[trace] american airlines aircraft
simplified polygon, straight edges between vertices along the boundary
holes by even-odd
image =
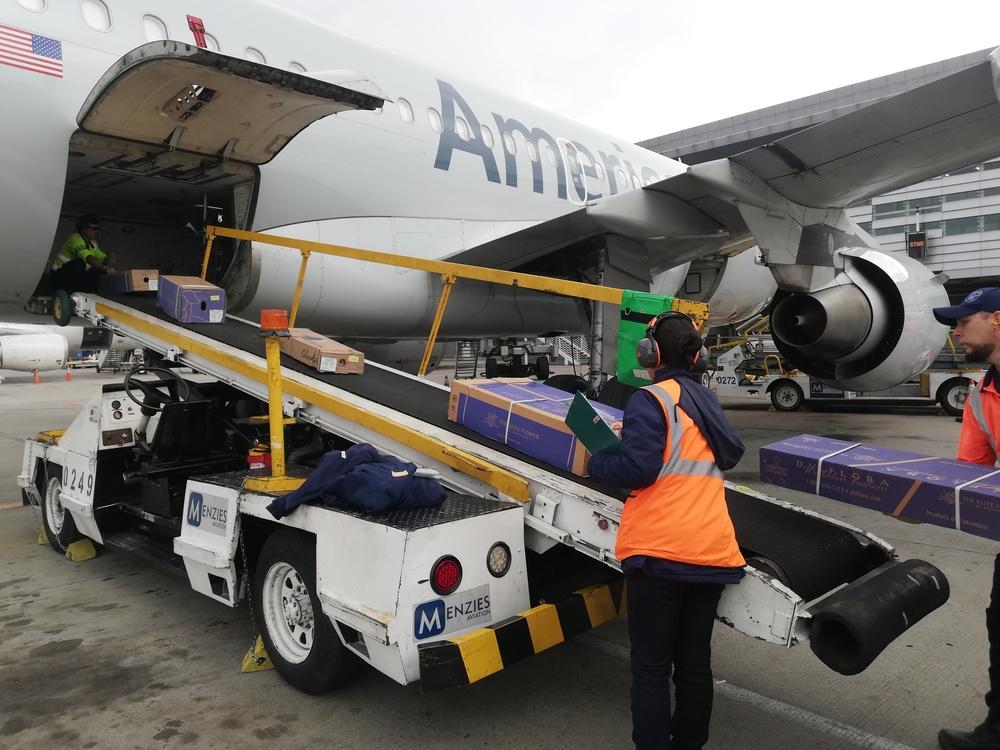
[[[9,104],[0,129],[9,148],[0,166],[1,319],[23,308],[76,216],[88,211],[101,213],[105,248],[117,252],[120,266],[189,274],[197,269],[202,245],[189,225],[207,222],[347,245],[580,279],[602,278],[609,285],[674,293],[691,263],[706,270],[706,284],[686,296],[711,298],[718,316],[737,319],[776,291],[771,324],[776,343],[791,363],[823,380],[861,391],[888,387],[924,369],[946,339],[929,308],[947,302],[941,281],[912,259],[886,254],[842,209],[852,202],[1000,154],[1000,51],[983,65],[732,157],[690,167],[449,74],[435,72],[344,36],[319,23],[263,2],[116,3],[112,0],[7,0],[0,8],[0,85]],[[311,261],[298,321],[317,330],[355,339],[395,340],[426,336],[441,291],[440,278],[324,257]],[[446,338],[590,331],[593,310],[579,301],[469,283],[457,285],[440,333]],[[260,307],[288,307],[297,274],[298,256],[270,245],[218,242],[209,276],[227,288],[231,312],[251,318]],[[617,321],[605,316],[606,340],[613,340]]]

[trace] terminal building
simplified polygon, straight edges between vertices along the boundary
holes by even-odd
[[[887,251],[908,252],[934,271],[948,274],[946,287],[953,299],[963,296],[967,291],[980,286],[1000,286],[1000,158],[972,165],[862,202],[848,210],[856,222],[872,234]],[[641,146],[691,165],[731,156],[936,80],[987,60],[990,50],[984,50],[738,115],[640,142]]]

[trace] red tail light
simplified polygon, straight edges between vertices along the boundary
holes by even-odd
[[[436,561],[431,568],[430,581],[432,589],[439,595],[446,595],[452,593],[459,587],[462,577],[462,566],[454,556],[444,556]]]

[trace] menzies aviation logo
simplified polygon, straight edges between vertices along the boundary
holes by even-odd
[[[196,492],[192,492],[189,497],[187,514],[186,518],[189,525],[217,535],[226,535],[229,508],[225,498]]]
[[[201,522],[203,507],[203,496],[199,493],[191,493],[189,500],[189,505],[187,517],[188,524],[197,527],[201,526]]]
[[[492,620],[489,584],[456,593],[444,598],[429,601],[417,605],[414,610],[414,635],[416,640],[421,640],[478,624],[486,624]]]

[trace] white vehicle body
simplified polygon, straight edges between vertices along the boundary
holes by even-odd
[[[979,381],[986,372],[978,367],[935,369],[928,369],[908,381],[882,391],[854,391],[842,389],[795,370],[783,372],[777,352],[766,336],[732,347],[718,358],[716,367],[710,374],[708,383],[719,396],[769,400],[779,410],[796,410],[806,403],[830,403],[850,401],[903,405],[925,405],[938,404],[949,417],[961,414],[969,388]]]
[[[183,502],[173,516],[146,503],[145,492],[160,495],[164,474],[132,459],[148,434],[141,411],[118,386],[104,386],[63,433],[27,441],[18,482],[40,514],[51,543],[68,543],[67,528],[105,545],[147,554],[157,545],[122,524],[166,527],[173,541],[166,555],[182,561],[192,589],[234,607],[254,588],[272,654],[292,663],[310,651],[280,636],[299,633],[308,646],[320,631],[319,617],[334,628],[342,648],[403,684],[419,680],[427,687],[462,684],[488,676],[513,658],[523,658],[621,614],[621,580],[576,591],[571,604],[531,606],[526,555],[545,563],[545,554],[561,545],[572,549],[615,578],[614,546],[622,501],[576,476],[558,472],[458,430],[448,421],[430,421],[399,409],[436,399],[447,404],[447,389],[374,364],[372,376],[321,375],[306,368],[283,368],[285,414],[352,443],[365,443],[438,472],[441,483],[452,493],[431,523],[423,511],[392,512],[389,517],[308,505],[277,521],[265,508],[275,497],[243,489],[244,471],[220,471],[217,458],[195,466],[183,486]],[[858,560],[864,561],[867,585],[918,561],[896,563],[894,550],[882,540],[852,527],[730,484],[726,491],[742,537],[758,552],[740,585],[727,587],[718,617],[744,634],[788,647],[809,637],[816,652],[833,668],[849,672],[862,670],[895,636],[894,626],[878,625],[884,641],[872,649],[839,631],[827,636],[823,602],[853,594]],[[81,313],[192,369],[256,399],[265,399],[267,376],[261,356],[226,342],[237,321],[197,332],[159,316],[96,297],[76,295]],[[302,577],[317,605],[305,608],[306,596],[268,599],[267,588],[248,566],[278,534],[296,533],[297,545],[315,560],[315,582]],[[789,529],[805,526],[841,546],[852,562],[848,573],[826,558],[812,561],[814,576],[784,557]],[[447,556],[456,557],[464,573],[459,590],[437,595],[430,585],[432,565]],[[387,405],[364,396],[365,376],[391,380],[397,401]],[[929,565],[914,596],[947,597],[947,582]],[[509,566],[501,576],[487,570],[487,557],[500,542],[509,550]],[[504,654],[516,639],[498,638],[498,629],[522,627],[522,653]],[[777,579],[787,571],[802,586],[797,592]],[[165,417],[151,424],[153,451]]]

